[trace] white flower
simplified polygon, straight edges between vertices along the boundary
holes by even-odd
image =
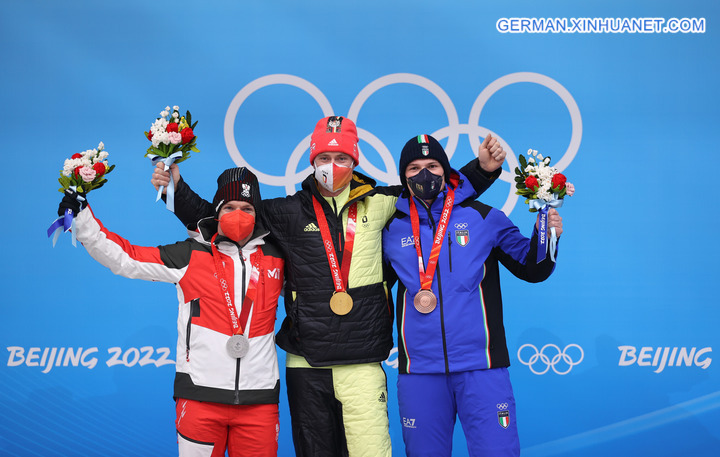
[[[169,113],[167,112],[169,111],[162,111],[160,114],[161,118],[163,118],[167,117]]]
[[[550,158],[548,157],[546,157],[543,162],[546,164],[544,165],[549,165],[550,161]]]
[[[538,179],[542,181],[548,181],[552,179],[552,177],[555,173],[555,169],[552,167],[547,167],[542,162],[539,166],[537,171]]]
[[[528,163],[535,163],[535,159],[531,157],[528,159]]]
[[[170,108],[171,107],[167,106],[164,108],[166,109],[164,110],[169,112],[170,110]]]
[[[104,150],[104,143],[102,142],[100,142],[97,149],[100,151]]]
[[[543,160],[543,158],[542,154],[538,154],[537,156],[538,160]]]
[[[160,143],[167,144],[165,145],[170,144],[168,133],[164,131],[160,132],[157,132],[159,133],[153,135],[152,142],[153,146],[157,148],[158,147]]]
[[[104,150],[103,150],[99,152],[98,157],[99,160],[104,160],[108,157],[109,153]]]
[[[177,111],[176,111],[172,113],[172,117],[175,119],[178,119],[179,115]]]
[[[551,193],[545,190],[540,189],[542,190],[538,190],[537,195],[538,199],[543,199],[541,200],[549,201],[553,199],[552,197],[553,197]]]
[[[173,110],[175,111],[179,111],[179,106],[175,105],[174,107],[173,105]]]

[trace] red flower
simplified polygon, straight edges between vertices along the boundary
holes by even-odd
[[[191,141],[195,136],[193,131],[191,127],[187,127],[182,130],[181,134],[182,138],[182,143],[185,144]]]
[[[535,191],[539,188],[539,184],[536,177],[532,176],[530,176],[525,179],[525,184],[527,188],[533,191]]]
[[[174,123],[169,123],[166,128],[166,132],[178,132],[178,124],[173,122]]]
[[[146,136],[148,140],[152,141],[153,135],[151,131],[150,132],[146,132]]]
[[[78,153],[76,153],[71,156],[71,159],[77,159],[82,158],[82,155]]]
[[[557,190],[559,191],[565,188],[567,178],[563,174],[559,173],[556,173],[552,178],[551,185],[552,183],[552,188]]]
[[[75,168],[73,172],[74,176],[77,177],[79,176],[80,168],[81,170],[82,166],[79,166]]]
[[[95,170],[97,178],[103,175],[106,171],[106,168],[103,162],[98,162],[93,165],[93,169]]]

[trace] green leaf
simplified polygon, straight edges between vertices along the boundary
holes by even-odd
[[[525,156],[521,154],[518,159],[521,167],[524,170],[527,166],[527,162]]]

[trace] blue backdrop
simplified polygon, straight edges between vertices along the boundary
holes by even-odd
[[[583,3],[561,0],[550,2],[376,1],[333,3],[313,1],[99,2],[4,1],[0,21],[0,118],[6,173],[0,333],[0,455],[173,455],[176,451],[172,389],[177,297],[173,286],[114,277],[63,235],[54,249],[45,234],[61,198],[56,180],[65,158],[103,142],[115,167],[106,186],[89,194],[95,213],[111,229],[139,245],[159,245],[185,238],[185,230],[155,198],[144,132],[166,104],[193,112],[200,151],[181,165],[183,175],[202,196],[211,197],[222,169],[245,164],[258,172],[265,197],[286,195],[309,171],[307,141],[316,120],[331,113],[356,119],[363,151],[361,170],[383,183],[397,183],[397,162],[402,144],[413,135],[426,132],[441,138],[457,167],[471,159],[485,133],[495,133],[509,152],[502,179],[480,199],[504,210],[527,235],[535,218],[513,194],[511,171],[519,155],[531,147],[552,158],[578,189],[561,210],[565,227],[557,269],[548,281],[534,286],[504,275],[505,317],[523,456],[715,456],[720,443],[720,377],[712,353],[720,344],[716,283],[718,249],[713,156],[720,142],[718,3],[696,0]],[[404,455],[396,402],[396,353],[386,361],[394,454]],[[292,455],[289,415],[282,392],[280,456]],[[453,455],[468,455],[459,425]]]

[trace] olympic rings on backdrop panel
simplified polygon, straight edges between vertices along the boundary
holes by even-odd
[[[450,159],[454,154],[461,134],[467,134],[473,151],[477,151],[483,138],[489,133],[496,137],[507,153],[506,158],[510,171],[518,166],[518,160],[510,146],[496,133],[479,125],[480,115],[487,101],[502,88],[517,83],[535,83],[550,89],[562,99],[571,115],[572,131],[569,146],[555,167],[562,171],[571,163],[578,151],[582,135],[582,122],[579,108],[570,93],[558,82],[542,74],[525,72],[507,74],[490,83],[478,96],[472,107],[467,124],[460,124],[457,112],[451,99],[443,89],[431,80],[415,74],[405,73],[389,74],[373,81],[360,91],[350,106],[347,116],[359,125],[360,110],[369,97],[379,90],[395,84],[410,84],[423,88],[435,96],[445,110],[448,125],[432,133],[438,140],[447,138],[446,152]],[[271,85],[289,85],[305,91],[317,102],[325,116],[336,114],[327,98],[315,85],[297,76],[286,74],[274,74],[261,77],[249,83],[238,92],[231,102],[226,114],[224,125],[225,142],[231,158],[239,166],[245,166],[255,173],[261,183],[274,186],[284,186],[287,194],[295,193],[295,186],[312,172],[312,166],[296,172],[301,158],[310,145],[310,134],[300,140],[288,159],[284,175],[267,174],[252,166],[241,154],[235,141],[234,126],[238,111],[247,98],[258,90]],[[358,136],[376,150],[383,161],[384,171],[372,164],[360,149],[359,153],[363,170],[374,179],[391,184],[400,184],[396,164],[392,154],[382,141],[369,131],[358,127]],[[500,179],[510,183],[508,198],[501,209],[508,215],[518,200],[515,190],[513,173],[503,170]]]
[[[524,344],[519,349],[517,355],[519,360],[522,364],[527,365],[534,374],[538,375],[542,375],[546,373],[551,369],[556,373],[560,375],[564,375],[569,373],[573,367],[581,363],[584,358],[584,351],[578,344],[569,344],[562,351],[556,344],[547,344],[539,350],[533,344]]]

